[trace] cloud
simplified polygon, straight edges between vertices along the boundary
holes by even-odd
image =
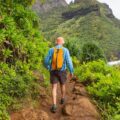
[[[71,3],[69,2],[73,1],[75,0],[66,0],[67,3]]]

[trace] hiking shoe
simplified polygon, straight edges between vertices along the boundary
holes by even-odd
[[[50,110],[52,113],[55,113],[57,109],[57,106],[53,104]]]
[[[61,98],[60,104],[64,104],[65,102],[65,98]]]

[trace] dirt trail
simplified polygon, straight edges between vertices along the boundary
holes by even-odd
[[[100,120],[100,116],[95,105],[91,102],[90,98],[89,98],[84,86],[80,83],[76,81],[68,81],[66,85],[66,103],[63,105],[61,105],[59,104],[61,96],[60,90],[60,86],[58,89],[58,99],[57,97],[58,103],[58,108],[56,113],[52,113],[50,112],[50,108],[52,103],[51,98],[50,96],[45,96],[45,93],[42,93],[41,97],[40,106],[37,107],[39,108],[26,108],[18,112],[14,113],[11,114],[11,120]]]

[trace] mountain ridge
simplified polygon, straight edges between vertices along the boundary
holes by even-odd
[[[35,5],[34,3],[33,8],[38,14],[42,13],[46,13],[53,9],[53,8],[60,7],[64,7],[68,5],[66,1],[64,0],[48,0],[47,2],[41,3],[40,0],[36,0]]]
[[[84,43],[87,42],[94,42],[100,46],[102,48],[106,55],[109,60],[112,56],[116,56],[119,57],[120,51],[120,21],[117,19],[115,17],[110,7],[106,4],[101,3],[95,0],[76,0],[75,2],[65,6],[64,7],[63,5],[61,10],[61,6],[55,7],[54,7],[46,13],[41,14],[39,13],[42,23],[41,25],[43,33],[46,37],[46,39],[53,41],[56,37],[61,36],[65,37],[66,38],[66,42],[71,41],[72,41],[74,45],[76,43],[77,45],[74,46],[79,46],[80,49]]]

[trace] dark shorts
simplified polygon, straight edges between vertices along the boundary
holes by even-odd
[[[58,83],[62,84],[65,84],[67,79],[67,72],[65,71],[51,71],[50,74],[50,83],[53,84],[60,82]]]

